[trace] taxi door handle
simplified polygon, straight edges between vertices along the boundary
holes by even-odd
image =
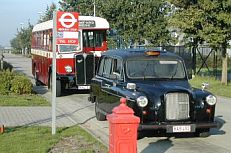
[[[108,84],[104,84],[103,86],[102,84],[102,88],[110,88],[112,86]]]

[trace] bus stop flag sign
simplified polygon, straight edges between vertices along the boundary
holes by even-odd
[[[78,23],[79,14],[76,12],[62,12],[58,11],[57,14],[57,32],[76,32],[78,31],[79,23],[78,25],[79,21]]]
[[[76,12],[64,12],[58,11],[57,14],[57,37],[57,44],[65,44],[74,45],[78,44],[78,38],[79,20],[79,14]]]

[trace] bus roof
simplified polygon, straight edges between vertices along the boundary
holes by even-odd
[[[80,26],[80,29],[109,29],[109,24],[107,20],[103,18],[99,17],[87,16],[79,16],[79,21],[83,23],[85,22],[83,21],[87,21],[84,23],[90,23],[88,22],[94,21],[94,27],[90,25],[86,26],[87,27]],[[33,32],[41,31],[51,29],[53,28],[53,20],[48,20],[50,21],[43,22],[36,25],[34,27],[32,31]]]

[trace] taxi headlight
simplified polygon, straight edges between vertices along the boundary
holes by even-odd
[[[208,95],[206,98],[206,102],[210,105],[215,105],[216,103],[216,97],[212,95]]]
[[[137,103],[139,107],[143,107],[147,106],[148,102],[148,100],[145,96],[141,96],[137,98]]]
[[[66,67],[65,65],[65,70],[67,73],[71,73],[72,71],[72,67],[68,65]]]

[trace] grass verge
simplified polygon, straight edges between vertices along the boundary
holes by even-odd
[[[44,98],[41,96],[33,94],[20,95],[14,94],[4,95],[0,94],[0,106],[48,106],[50,105],[48,101]]]
[[[51,128],[47,127],[41,127],[35,126],[37,127],[25,127],[11,128],[7,128],[5,133],[1,134],[0,135],[0,152],[3,153],[16,153],[14,152],[21,153],[40,153],[53,152],[52,149],[55,144],[66,137],[75,136],[81,137],[81,140],[77,142],[81,144],[77,146],[75,146],[74,150],[70,151],[66,150],[56,150],[59,152],[85,152],[89,153],[98,152],[106,153],[107,152],[107,148],[88,133],[78,126],[74,126],[69,128],[58,128],[57,131],[56,135],[52,135],[51,132]]]
[[[194,76],[196,77],[190,80],[190,85],[191,83],[192,87],[201,88],[203,82],[209,83],[209,89],[205,89],[216,95],[220,96],[229,97],[231,98],[231,92],[230,94],[231,89],[231,85],[230,83],[227,85],[222,85],[220,81],[215,79],[214,77],[208,77]]]

